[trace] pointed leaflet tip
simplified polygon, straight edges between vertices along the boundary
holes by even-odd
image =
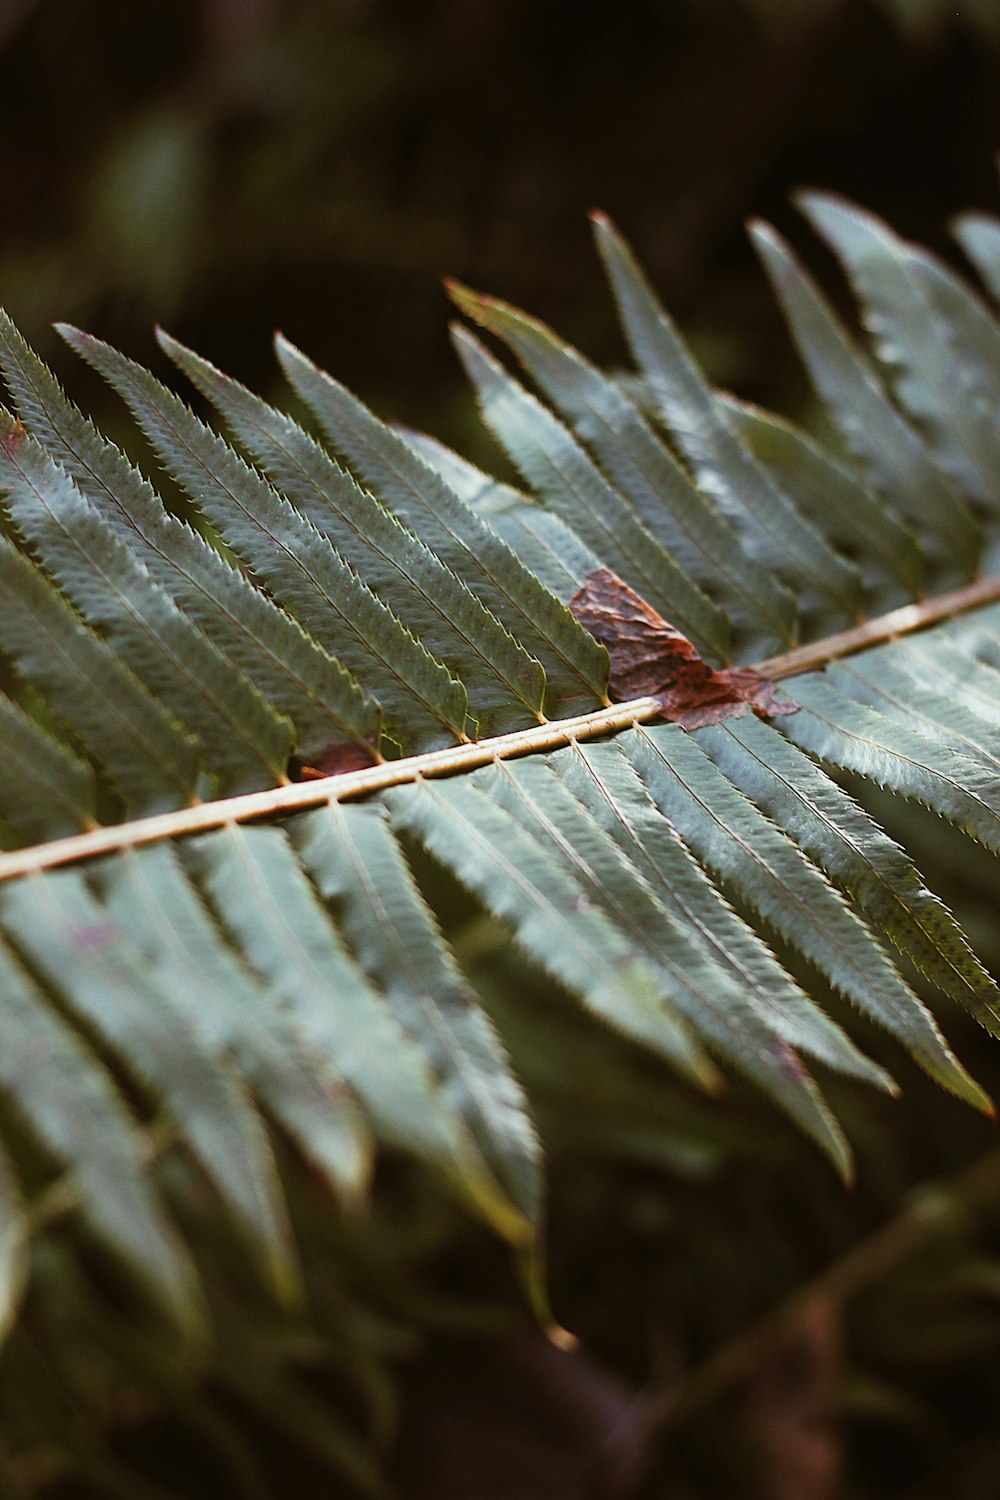
[[[454,278],[447,278],[444,283],[451,298],[460,306],[469,310],[483,309],[497,309],[508,312],[518,312],[511,305],[502,299],[474,289]]]
[[[748,220],[746,225],[748,236],[755,247],[764,252],[771,248],[779,250],[784,247],[784,243],[776,230],[766,219],[755,217]]]
[[[162,325],[157,324],[155,328],[155,337],[159,345],[165,352],[169,353],[173,350],[182,349],[184,346],[179,343]]]
[[[286,375],[294,386],[292,370],[295,366],[303,367],[308,371],[329,380],[333,384],[338,384],[311,359],[281,332],[277,330],[273,339],[273,345],[277,357]]]
[[[449,324],[449,331],[454,340],[475,351],[481,353],[485,356],[487,352],[483,344],[473,331],[457,320],[452,320]]]
[[[483,323],[483,309],[497,304],[497,299],[491,298],[475,291],[456,279],[449,277],[442,282],[450,299],[459,309],[478,322]]]
[[[617,262],[624,266],[628,274],[639,279],[646,286],[645,276],[640,268],[630,244],[609,215],[599,211],[595,211],[588,215],[593,226],[594,236],[598,251],[608,273],[613,275],[613,268]]]
[[[94,336],[89,334],[73,325],[65,322],[55,322],[53,326],[55,330],[71,347],[78,348],[94,340]]]
[[[507,301],[474,290],[455,280],[450,280],[447,284],[449,295],[459,310],[482,328],[504,341],[523,366],[538,379],[538,374],[527,355],[531,342],[540,339],[543,343],[557,345],[555,337],[545,325]]]
[[[449,326],[449,332],[454,346],[464,368],[475,388],[478,399],[482,405],[488,387],[506,374],[503,368],[477,336],[466,325],[454,320]]]
[[[881,221],[874,215],[840,194],[820,189],[800,189],[792,195],[793,202],[800,212],[814,224],[826,213],[838,214],[872,226],[881,226]]]
[[[178,367],[198,386],[198,375],[213,377],[228,384],[232,384],[230,377],[226,376],[217,366],[163,329],[158,327],[156,331],[156,336],[159,346]]]
[[[801,213],[808,213],[811,205],[824,202],[840,205],[844,207],[855,207],[845,197],[820,188],[801,187],[791,194],[791,200]]]

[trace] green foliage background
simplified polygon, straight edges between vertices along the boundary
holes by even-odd
[[[882,214],[899,230],[952,256],[943,227],[957,209],[996,209],[992,154],[1000,139],[1000,55],[991,5],[875,0],[682,0],[621,6],[529,0],[288,0],[17,1],[0,14],[0,114],[6,146],[0,228],[0,296],[41,352],[52,353],[51,316],[81,323],[152,363],[154,318],[264,392],[276,385],[268,335],[277,324],[375,405],[494,463],[449,346],[438,276],[448,272],[540,313],[599,360],[620,357],[611,311],[588,247],[583,211],[595,203],[615,214],[717,380],[790,413],[808,415],[803,380],[740,222],[762,212],[805,245],[787,195],[804,182],[846,192]],[[548,1008],[508,1028],[515,1064],[537,1098],[551,1162],[551,1274],[556,1313],[605,1369],[634,1389],[698,1363],[906,1210],[913,1190],[951,1179],[996,1146],[996,1131],[899,1066],[905,1101],[837,1098],[859,1156],[858,1185],[850,1194],[754,1100],[737,1095],[725,1109],[696,1107],[625,1047],[581,1029],[545,996]],[[463,1450],[450,1419],[470,1339],[531,1326],[505,1254],[440,1200],[413,1170],[387,1168],[369,1226],[329,1229],[329,1264],[310,1268],[327,1289],[326,1330],[350,1324],[359,1353],[348,1375],[320,1359],[321,1334],[276,1323],[272,1343],[306,1372],[300,1417],[269,1411],[257,1474],[226,1427],[201,1433],[196,1412],[162,1418],[156,1400],[159,1351],[150,1351],[148,1389],[106,1392],[99,1350],[128,1335],[127,1324],[82,1332],[78,1383],[46,1361],[20,1372],[24,1405],[79,1431],[85,1481],[22,1458],[2,1479],[14,1494],[331,1494],[322,1441],[336,1447],[335,1412],[357,1417],[359,1368],[367,1420],[391,1431],[397,1399],[384,1371],[403,1369],[401,1478],[409,1494],[483,1496],[449,1465]],[[766,1358],[750,1404],[738,1388],[708,1401],[664,1441],[643,1493],[685,1500],[735,1494],[767,1500],[939,1495],[988,1500],[1000,1490],[1000,1211],[990,1190],[973,1202],[939,1196],[934,1231],[886,1277],[876,1261],[845,1316],[845,1356],[834,1359],[842,1480],[823,1479],[824,1449],[793,1492],[774,1415],[798,1377]],[[995,870],[927,814],[890,812],[865,794],[955,907],[994,973],[1000,972]],[[457,889],[442,885],[440,911],[476,983],[503,1008],[536,984]],[[504,1391],[497,1343],[476,1343],[472,1365],[489,1414],[479,1446],[508,1453],[524,1443],[525,1421]],[[535,1469],[572,1489],[580,1442],[553,1426],[536,1438]],[[1000,1096],[1000,1061],[986,1038],[958,1022],[948,1032],[973,1073]],[[264,1371],[240,1393],[234,1368],[221,1402],[237,1435],[268,1406]],[[96,414],[107,397],[57,362]],[[92,1433],[108,1434],[113,1459],[87,1459]],[[783,1448],[807,1450],[801,1422]],[[239,1329],[240,1287],[229,1315]]]

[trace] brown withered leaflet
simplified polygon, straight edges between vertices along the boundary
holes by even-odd
[[[796,712],[795,702],[776,699],[774,684],[751,668],[714,668],[704,661],[691,641],[667,622],[643,598],[608,567],[594,569],[567,605],[579,622],[608,649],[611,659],[610,689],[619,702],[647,696],[658,699],[663,718],[691,730],[752,711],[763,720]]]

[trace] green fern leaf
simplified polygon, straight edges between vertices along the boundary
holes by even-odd
[[[352,572],[329,542],[165,388],[134,363],[98,341],[65,329],[65,336],[121,393],[164,463],[235,552],[255,570],[293,617],[353,674],[371,688],[386,711],[387,728],[405,750],[416,752],[465,738],[468,699],[465,691]]]
[[[844,1139],[816,1087],[788,1046],[759,1014],[753,1000],[703,949],[696,946],[609,836],[558,786],[557,767],[517,761],[498,767],[493,774],[502,784],[494,799],[537,829],[540,844],[557,852],[564,867],[572,873],[597,909],[603,910],[661,977],[663,997],[684,1019],[708,1049],[736,1069],[746,1073],[783,1108],[828,1152],[843,1175],[850,1176],[850,1155]]]
[[[561,517],[536,502],[527,494],[492,479],[452,450],[426,435],[406,430],[407,440],[465,502],[477,510],[524,563],[555,596],[566,602],[581,588],[588,574],[601,566],[599,557]],[[606,668],[602,668],[602,681],[606,681]]]
[[[207,764],[223,790],[236,792],[282,779],[291,744],[291,726],[272,711],[257,691],[178,610],[103,518],[82,498],[70,479],[6,413],[0,415],[0,479],[14,523],[42,560],[44,566],[89,623],[99,630],[135,673],[198,738]]]
[[[101,763],[130,808],[138,815],[184,804],[193,798],[198,774],[198,746],[102,640],[82,623],[67,603],[22,553],[0,538],[0,646],[27,679],[42,689],[53,707]],[[45,836],[50,837],[59,829],[58,803],[46,823]]]
[[[699,858],[723,878],[864,1013],[897,1036],[931,1076],[978,1107],[989,1107],[981,1090],[958,1065],[929,1014],[854,913],[796,845],[751,806],[688,735],[673,728],[641,730],[627,751],[655,800]]]
[[[449,288],[458,307],[503,339],[522,361],[532,378],[594,455],[641,522],[679,564],[710,596],[720,593],[731,616],[763,650],[788,640],[789,624],[796,610],[791,596],[767,568],[748,556],[738,537],[707,496],[696,489],[676,459],[620,385],[593,367],[545,326],[501,302],[451,283]]]
[[[468,332],[456,336],[489,418],[526,477],[525,492],[493,479],[431,438],[391,428],[283,340],[280,363],[355,476],[298,424],[162,334],[164,348],[222,414],[247,460],[142,367],[94,339],[64,331],[118,391],[203,518],[204,535],[169,513],[149,481],[75,409],[6,319],[0,321],[0,361],[25,425],[3,418],[0,487],[10,525],[0,541],[0,651],[12,690],[0,700],[0,1330],[14,1327],[38,1235],[77,1286],[62,1218],[79,1214],[93,1243],[133,1271],[194,1341],[218,1322],[218,1379],[376,1495],[381,1481],[350,1426],[326,1428],[320,1402],[289,1400],[288,1369],[298,1357],[244,1311],[263,1281],[287,1304],[368,1201],[377,1151],[409,1157],[511,1246],[542,1308],[543,1146],[554,1116],[603,1083],[603,1057],[639,1091],[635,1112],[581,1130],[576,1147],[644,1138],[649,1159],[677,1161],[737,1132],[720,1087],[733,1074],[805,1132],[849,1178],[851,1146],[809,1067],[836,1071],[841,1089],[897,1087],[823,1002],[838,991],[938,1082],[981,1111],[991,1109],[887,949],[1000,1035],[1000,993],[902,847],[827,772],[842,769],[929,808],[1000,853],[1000,580],[972,573],[1000,551],[994,484],[1000,329],[985,305],[937,262],[855,211],[813,198],[810,210],[857,276],[892,395],[770,230],[756,235],[808,365],[859,465],[783,421],[711,390],[623,245],[602,220],[597,233],[641,375],[611,378],[518,311],[456,287],[455,300],[522,360],[544,399],[528,393]],[[510,940],[539,993],[501,990],[483,957]],[[601,645],[574,615],[601,576]],[[248,1251],[238,1294],[219,1273],[222,1242]],[[740,670],[713,674],[676,627],[714,658]],[[343,1370],[365,1367],[344,1344]]]
[[[975,522],[944,475],[936,468],[916,434],[889,401],[875,371],[854,347],[822,295],[772,228],[754,223],[750,234],[788,319],[802,358],[846,445],[869,472],[876,488],[900,517],[909,520],[921,536],[932,539],[936,554],[952,561],[966,575],[976,564],[982,541]]]
[[[914,533],[870,492],[862,479],[793,424],[743,402],[721,397],[729,420],[758,461],[792,500],[834,544],[857,556],[871,570],[877,566],[877,582],[886,577],[897,581],[907,598],[924,593],[926,577],[924,560]]]
[[[730,906],[686,848],[673,826],[660,814],[620,744],[573,746],[552,759],[567,785],[617,843],[709,963],[726,970],[726,994],[731,993],[733,980],[780,1040],[831,1068],[892,1091],[893,1085],[887,1074],[865,1057],[838,1026],[804,994],[753,931]]]
[[[241,442],[258,460],[280,491],[333,546],[379,599],[399,618],[407,621],[431,655],[443,661],[471,690],[470,703],[481,733],[498,732],[538,717],[543,695],[543,676],[495,618],[431,549],[398,522],[374,497],[355,483],[300,427],[167,336],[159,336],[167,353],[219,408]]]
[[[967,214],[959,217],[954,226],[955,235],[966,254],[995,298],[1000,301],[1000,221],[986,214]]]
[[[728,778],[789,834],[894,945],[943,990],[989,1026],[994,1026],[1000,992],[971,950],[952,914],[923,884],[918,871],[905,854],[843,789],[776,731],[751,717],[700,731],[697,739]]]
[[[539,1222],[541,1212],[540,1149],[528,1119],[526,1102],[493,1029],[454,960],[388,826],[385,811],[377,806],[343,806],[335,803],[297,822],[293,833],[302,863],[335,915],[348,943],[372,982],[384,993],[398,1022],[427,1059],[450,1106],[463,1118],[485,1159],[516,1206],[532,1224]]]
[[[184,1006],[183,993],[157,963],[142,935],[119,926],[75,871],[8,886],[1,895],[0,920],[9,936],[19,945],[51,985],[135,1068],[138,1079],[161,1093],[191,1149],[236,1220],[259,1251],[276,1286],[287,1296],[295,1285],[294,1263],[270,1149],[261,1123],[221,1051],[208,1038],[180,1024]]]
[[[861,661],[851,660],[836,667],[836,678],[845,685],[855,698],[891,718],[908,725],[927,738],[952,747],[961,754],[981,763],[994,774],[1000,769],[1000,733],[995,724],[977,713],[959,682],[954,679],[955,697],[936,691],[922,665],[921,657],[905,648],[890,647],[870,652]]]
[[[442,1166],[472,1200],[507,1233],[522,1238],[525,1224],[499,1192],[459,1117],[421,1051],[409,1040],[380,993],[373,989],[320,904],[282,831],[233,828],[200,844],[194,858],[225,925],[284,1007],[292,1012],[309,1046],[324,1051],[362,1102],[379,1135]]]
[[[310,1037],[276,1006],[270,992],[228,947],[183,869],[174,847],[158,845],[98,864],[95,878],[111,918],[140,946],[146,967],[175,998],[187,1030],[201,1036],[218,1055],[233,1058],[263,1107],[329,1182],[337,1196],[350,1204],[360,1201],[367,1187],[372,1155],[370,1135],[333,1060],[318,1053]]]
[[[860,581],[853,568],[832,549],[773,484],[729,426],[703,377],[640,272],[630,251],[605,218],[594,217],[595,234],[633,352],[646,377],[666,425],[692,465],[701,487],[715,499],[724,513],[738,520],[748,549],[801,586],[804,582],[827,600],[838,614],[855,619],[860,596]]]
[[[91,767],[57,739],[48,734],[23,710],[7,699],[0,699],[0,817],[13,834],[27,842],[68,835],[94,825],[94,779]],[[0,581],[3,573],[3,549],[0,549]]]
[[[651,533],[645,529],[575,441],[572,435],[504,370],[465,329],[455,329],[455,344],[477,393],[484,416],[526,478],[547,505],[589,545],[606,565],[611,566],[716,662],[730,661],[728,618],[687,577]]]
[[[412,786],[391,793],[387,799],[393,823],[416,837],[512,928],[519,944],[557,979],[578,994],[594,1012],[623,1032],[657,1049],[687,1075],[706,1084],[714,1081],[716,1075],[672,1005],[658,972],[636,953],[633,941],[595,909],[583,886],[561,866],[558,857],[499,806],[487,791],[467,783]]]
[[[799,199],[805,214],[842,260],[863,303],[865,322],[873,335],[876,353],[891,377],[899,402],[926,436],[937,461],[963,496],[995,507],[1000,497],[996,476],[1000,455],[1000,443],[995,430],[996,388],[981,391],[976,369],[996,364],[997,348],[986,348],[986,361],[977,358],[979,339],[993,341],[970,296],[936,269],[930,257],[909,247],[876,218],[827,195],[808,194]],[[940,299],[950,291],[951,309],[944,311]]]
[[[23,341],[9,319],[0,312],[0,362],[24,424],[74,480],[83,495],[103,514],[176,604],[228,655],[276,709],[295,724],[298,752],[310,764],[331,744],[347,740],[363,750],[378,743],[379,711],[332,658],[190,527],[169,512],[142,474],[66,398],[52,374]]]
[[[4,944],[0,943],[0,1011],[4,1044],[0,1051],[0,1091],[56,1160],[71,1167],[84,1216],[98,1234],[111,1244],[189,1333],[200,1324],[202,1311],[193,1268],[146,1176],[148,1144],[98,1060],[53,1009]]]
[[[858,700],[853,690],[855,681],[834,670],[825,678],[797,678],[795,688],[800,710],[785,730],[794,741],[825,762],[867,777],[909,799],[923,804],[994,851],[1000,850],[1000,788],[985,768],[949,746],[936,743]]]
[[[489,526],[430,470],[404,439],[370,413],[357,399],[280,336],[276,345],[279,359],[294,388],[315,414],[333,444],[399,520],[420,535],[510,633],[521,654],[511,658],[511,672],[533,682],[538,662],[554,682],[546,704],[549,714],[565,713],[564,700],[578,708],[582,699],[604,701],[604,657],[566,608],[551,596]]]

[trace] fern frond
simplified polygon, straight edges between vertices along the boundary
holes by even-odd
[[[855,618],[861,583],[853,568],[827,545],[735,437],[710,388],[643,277],[629,249],[605,217],[594,216],[595,235],[634,356],[644,374],[658,408],[703,488],[736,523],[748,550],[794,584],[800,599],[804,590],[824,598],[837,615]]]
[[[982,538],[967,505],[935,463],[901,413],[892,405],[870,361],[856,348],[818,288],[770,225],[751,225],[752,239],[784,310],[803,359],[848,451],[857,458],[891,511],[912,524],[935,557],[950,561],[961,572],[967,572],[978,560]]]
[[[449,290],[459,308],[511,347],[541,391],[590,450],[623,501],[680,567],[703,588],[723,583],[727,608],[733,620],[753,642],[784,641],[795,609],[792,597],[767,568],[748,555],[738,536],[708,495],[699,491],[666,444],[656,435],[640,409],[618,384],[561,341],[546,326],[495,299],[482,297],[452,282]]]
[[[505,371],[465,329],[455,329],[455,345],[477,392],[483,415],[542,502],[665,616],[669,618],[711,658],[722,663],[731,660],[728,619],[684,573],[651,533],[637,520],[570,433]]]
[[[466,692],[361,581],[320,533],[171,393],[137,365],[103,344],[66,328],[67,341],[107,378],[125,400],[163,463],[226,542],[321,647],[349,670],[347,689],[365,706],[355,675],[360,673],[371,685],[385,711],[388,731],[407,752],[464,739],[468,705]]]
[[[112,907],[96,899],[77,870],[7,885],[0,903],[0,921],[7,936],[48,984],[54,984],[74,1013],[88,1021],[112,1050],[126,1057],[136,1081],[158,1092],[187,1144],[226,1205],[258,1248],[277,1286],[287,1293],[293,1276],[290,1246],[271,1153],[263,1126],[221,1049],[202,1022],[184,1024],[190,991],[159,957],[142,925],[143,911],[132,910],[128,928],[116,923]]]
[[[113,1247],[188,1330],[200,1321],[201,1310],[193,1267],[148,1175],[150,1151],[147,1140],[103,1065],[76,1031],[54,1011],[48,998],[6,947],[0,944],[0,999],[4,1044],[0,1052],[0,1083],[6,1100],[58,1163],[72,1170],[73,1201],[78,1198],[84,1218]],[[14,1203],[14,1222],[4,1233],[23,1242],[25,1231],[16,1194],[8,1173],[8,1203]],[[9,1326],[14,1309],[5,1307],[5,1323]]]
[[[68,833],[81,830],[92,824],[94,808],[94,777],[90,766],[64,744],[46,732],[19,705],[0,698],[0,816],[16,835],[27,839],[44,838],[54,831]]]
[[[544,689],[544,672],[444,561],[372,495],[356,483],[302,428],[162,333],[160,342],[183,371],[215,403],[240,440],[286,498],[330,543],[372,591],[458,679],[469,684],[470,702],[481,733],[496,732],[539,717]]]
[[[538,660],[546,683],[553,678],[547,706],[551,714],[568,698],[579,699],[582,687],[591,699],[603,700],[605,659],[576,621],[470,507],[424,463],[400,435],[374,417],[357,399],[279,336],[276,353],[293,387],[315,414],[336,451],[341,452],[362,481],[369,484],[401,523],[413,529],[510,633],[522,652],[518,669],[523,678],[535,675],[525,653]]]
[[[862,302],[865,322],[873,337],[876,356],[887,371],[899,403],[925,435],[937,463],[963,496],[993,509],[998,502],[997,470],[1000,448],[994,420],[998,396],[997,363],[1000,353],[996,327],[968,290],[927,253],[902,241],[875,217],[826,195],[806,194],[800,200],[803,211],[839,256]]]
[[[993,850],[1000,850],[1000,791],[988,770],[950,746],[932,742],[893,716],[889,716],[868,705],[867,698],[877,694],[855,675],[835,667],[826,678],[804,679],[796,685],[800,711],[786,730],[790,738],[823,761],[853,771],[926,806]]]
[[[986,214],[966,214],[959,217],[954,224],[954,233],[960,244],[994,298],[1000,300],[1000,222]]]
[[[813,196],[808,209],[853,271],[890,382],[886,387],[771,230],[754,232],[802,351],[848,452],[711,390],[611,226],[597,232],[642,379],[608,377],[533,318],[456,286],[457,305],[516,354],[541,394],[532,394],[467,330],[455,336],[488,418],[529,489],[498,482],[430,438],[390,428],[283,339],[278,359],[334,449],[164,334],[160,343],[227,421],[234,447],[149,372],[94,338],[64,329],[68,341],[113,384],[198,512],[203,533],[171,514],[146,477],[79,412],[8,321],[0,320],[0,361],[21,417],[2,419],[0,641],[9,691],[0,704],[0,1329],[15,1326],[31,1244],[74,1215],[195,1340],[233,1304],[197,1226],[211,1203],[280,1303],[300,1297],[310,1241],[289,1228],[306,1196],[311,1226],[365,1210],[378,1151],[408,1154],[527,1261],[537,1290],[545,1160],[533,1119],[531,1037],[558,1033],[556,1014],[478,992],[440,899],[441,873],[512,942],[558,1006],[573,1007],[590,1068],[606,1026],[654,1058],[675,1091],[711,1114],[727,1078],[740,1078],[816,1142],[846,1179],[851,1146],[822,1089],[824,1072],[894,1094],[890,1050],[876,1062],[824,1000],[837,993],[942,1086],[984,1112],[992,1105],[945,1041],[948,1001],[1000,1033],[1000,992],[908,854],[827,770],[843,770],[927,807],[992,851],[1000,851],[1000,579],[976,572],[1000,548],[994,481],[1000,330],[985,305],[931,258],[856,211]],[[232,1339],[283,1421],[298,1423],[262,1341],[245,1329]],[[600,578],[610,652],[584,629],[581,599]],[[378,1480],[337,1433],[338,1462],[375,1494]],[[642,698],[608,701],[627,669],[649,684]],[[980,259],[994,255],[991,227],[962,231]],[[676,628],[713,660],[741,670],[712,673]],[[919,994],[889,949],[929,982]],[[736,678],[761,690],[718,696]],[[249,1390],[237,1358],[225,1379]]]
[[[550,591],[565,602],[580,590],[588,574],[600,567],[599,557],[577,533],[556,514],[535,502],[530,495],[494,480],[449,448],[424,434],[406,431],[407,440],[465,501],[483,514],[488,522]]]
[[[883,504],[861,476],[793,424],[771,413],[724,396],[723,405],[736,431],[760,463],[795,504],[835,546],[853,554],[868,577],[868,586],[883,592],[885,579],[895,580],[906,598],[924,593],[926,569],[918,541],[906,523]]]
[[[330,744],[345,740],[358,745],[362,762],[379,737],[379,709],[357,689],[346,672],[265,594],[233,567],[195,530],[168,511],[145,477],[67,399],[52,374],[22,340],[10,320],[0,314],[0,363],[23,423],[73,479],[81,492],[116,530],[175,602],[234,662],[276,709],[294,723],[301,758],[313,765]]]
[[[198,744],[114,652],[110,645],[78,618],[67,601],[23,552],[0,538],[0,644],[8,660],[37,689],[100,764],[129,809],[139,814],[188,802],[194,798],[199,767]],[[50,819],[59,802],[48,806],[44,785],[31,787],[30,777],[21,787],[39,824],[51,835]],[[88,822],[88,811],[79,807],[77,817]]]
[[[751,717],[702,730],[697,738],[726,776],[773,821],[789,833],[809,857],[855,902],[867,919],[940,988],[975,1013],[982,1005],[991,1016],[998,997],[996,988],[970,948],[953,916],[924,885],[915,866],[892,840],[843,789],[777,731]]]
[[[446,1097],[470,1130],[486,1160],[513,1202],[529,1222],[537,1222],[541,1213],[540,1149],[528,1119],[524,1096],[511,1071],[501,1043],[453,957],[391,831],[385,809],[377,805],[349,806],[333,802],[293,826],[300,862],[333,912],[349,945],[374,985],[384,994],[398,1022],[427,1059]]]
[[[282,779],[291,744],[291,726],[279,718],[241,673],[236,673],[203,633],[182,613],[41,447],[10,416],[0,413],[0,480],[15,527],[89,625],[99,629],[122,661],[163,701],[180,723],[189,724],[198,737],[221,790],[234,791]]]

